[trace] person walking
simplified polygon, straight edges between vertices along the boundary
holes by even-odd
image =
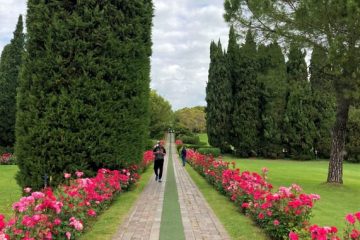
[[[155,179],[157,181],[162,182],[162,175],[163,171],[164,157],[166,153],[166,151],[164,147],[162,145],[160,141],[158,141],[153,150],[155,156],[154,165],[154,171],[156,176]]]
[[[186,159],[187,151],[185,146],[184,144],[181,151],[181,155],[183,166],[184,168],[186,161]]]

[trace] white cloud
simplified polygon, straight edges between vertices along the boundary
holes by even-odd
[[[13,32],[14,32],[19,15],[21,14],[25,15],[26,11],[26,0],[0,0],[0,52],[2,52],[3,47],[10,42],[10,41],[13,36]]]
[[[223,1],[215,0],[178,0],[174,1],[164,0],[154,0],[155,12],[153,31],[153,50],[151,74],[152,80],[151,87],[168,100],[172,105],[174,110],[181,108],[207,104],[205,103],[205,90],[207,79],[209,60],[209,47],[211,41],[221,39],[224,49],[227,44],[228,27],[224,21],[222,16],[223,12]],[[25,14],[26,10],[26,0],[0,0],[0,52],[12,37],[12,33],[15,28],[17,19],[19,14]]]

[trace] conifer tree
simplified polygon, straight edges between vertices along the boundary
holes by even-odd
[[[284,120],[283,129],[283,139],[288,156],[297,159],[309,159],[314,157],[314,150],[313,146],[316,130],[313,120],[312,114],[314,111],[312,105],[312,98],[310,85],[307,79],[307,68],[305,60],[305,55],[297,45],[291,43],[287,66],[287,75],[288,87]]]
[[[227,63],[225,54],[224,54],[220,40],[217,45],[213,42],[211,43],[210,50],[211,63],[209,69],[209,78],[206,90],[206,99],[207,103],[206,114],[206,118],[207,130],[209,138],[209,143],[213,146],[218,147],[224,152],[228,147],[228,143],[227,141],[229,133],[229,116],[231,109],[231,87],[229,79],[228,70],[226,64]]]
[[[310,81],[313,99],[313,103],[314,109],[313,120],[316,127],[317,133],[314,140],[314,147],[318,156],[324,158],[330,158],[331,138],[331,133],[335,120],[336,100],[335,96],[335,92],[332,84],[331,77],[327,74],[328,70],[328,58],[326,53],[324,49],[320,47],[315,47],[313,50],[309,69],[310,73]]]
[[[258,140],[257,142],[258,134],[259,115],[258,104],[258,93],[257,72],[258,67],[257,64],[257,53],[256,44],[252,34],[249,30],[246,36],[245,43],[237,52],[236,57],[233,57],[234,53],[229,53],[232,49],[228,49],[229,61],[229,68],[232,73],[231,75],[231,79],[233,91],[233,113],[231,119],[232,134],[231,139],[232,139],[231,143],[234,147],[237,155],[245,157],[253,155],[256,155]],[[230,46],[229,48],[236,49],[236,46]],[[229,45],[234,41],[229,39]]]
[[[63,180],[63,172],[85,171],[88,175],[94,174],[96,170],[103,167],[117,169],[141,160],[148,132],[149,116],[148,118],[151,44],[151,30],[153,10],[152,0],[128,1],[46,1],[28,0],[27,20],[28,40],[26,44],[26,52],[18,96],[18,107],[16,123],[16,152],[20,169],[17,179],[20,186],[30,186],[36,189],[43,187],[45,183],[55,186]]]
[[[18,83],[18,79],[21,66],[22,62],[22,56],[24,49],[25,36],[23,32],[23,20],[21,15],[20,15],[14,32],[14,36],[10,44],[7,45],[3,50],[0,63],[0,145],[5,146],[13,146],[15,142],[15,124],[16,102],[16,90]]]
[[[259,105],[261,124],[259,132],[259,143],[260,141],[259,150],[262,156],[273,158],[279,158],[283,156],[282,131],[282,124],[286,102],[285,97],[287,88],[285,60],[279,45],[276,42],[266,46],[260,44],[258,52],[259,60],[259,74],[258,76],[260,87]]]

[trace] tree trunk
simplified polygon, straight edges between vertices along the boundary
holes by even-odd
[[[336,119],[332,134],[332,142],[330,159],[329,166],[328,174],[327,183],[335,183],[342,184],[343,182],[342,178],[343,172],[343,161],[345,153],[345,147],[346,127],[348,119],[348,115],[349,111],[350,101],[345,99],[341,97],[338,97]]]

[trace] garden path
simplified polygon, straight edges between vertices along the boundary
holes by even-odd
[[[166,148],[168,153],[165,159],[164,172],[164,176],[167,176],[168,160],[173,161],[175,176],[176,185],[184,233],[186,240],[218,240],[222,239],[225,240],[231,239],[209,206],[201,193],[184,168],[181,164],[175,147],[173,134],[170,134],[166,144]],[[164,215],[162,211],[165,187],[167,179],[162,183],[157,182],[152,177],[127,218],[120,227],[117,233],[112,240],[151,239],[149,240],[168,239],[176,239],[176,236],[160,236],[160,228],[162,220],[160,216]],[[188,164],[186,167],[190,167]]]

